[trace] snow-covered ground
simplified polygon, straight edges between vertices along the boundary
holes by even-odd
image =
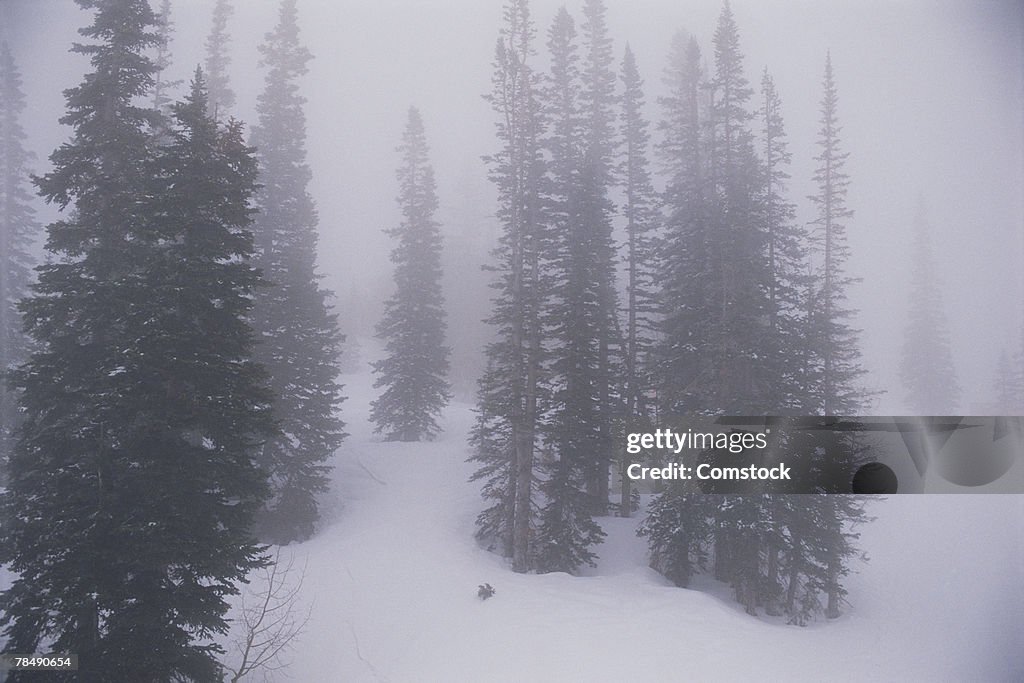
[[[1022,681],[1024,673],[1024,496],[895,496],[871,507],[877,521],[862,528],[862,546],[870,558],[848,582],[852,606],[836,621],[801,628],[747,615],[711,580],[704,591],[677,589],[646,567],[645,546],[633,533],[638,520],[603,519],[608,534],[598,567],[577,578],[565,574],[517,575],[501,559],[473,542],[473,521],[481,505],[476,485],[468,482],[466,433],[472,421],[471,407],[454,403],[445,414],[445,432],[436,442],[423,444],[381,443],[366,420],[373,392],[367,375],[345,377],[349,399],[343,407],[350,435],[335,458],[334,486],[323,502],[324,518],[316,538],[283,550],[306,568],[297,610],[311,609],[309,623],[288,658],[290,665],[269,679],[307,683],[377,681],[616,681],[755,680]],[[488,581],[497,591],[492,600],[477,599],[477,586]]]
[[[469,405],[453,404],[446,414],[446,431],[436,442],[424,444],[381,443],[365,421],[372,393],[367,376],[346,377],[349,397],[343,408],[351,435],[335,459],[335,485],[326,503],[322,529],[313,540],[287,549],[308,564],[302,594],[313,613],[283,681],[523,681],[838,680],[941,681],[1024,680],[1024,496],[897,496],[872,505],[877,521],[862,528],[862,545],[870,558],[848,582],[851,605],[839,620],[801,628],[746,615],[733,601],[705,592],[675,588],[646,566],[643,541],[633,534],[637,520],[602,519],[607,535],[599,567],[583,576],[514,574],[498,556],[477,547],[472,538],[474,518],[481,506],[476,485],[468,483],[466,432],[473,418]],[[478,584],[492,583],[497,595],[484,602],[476,597]]]

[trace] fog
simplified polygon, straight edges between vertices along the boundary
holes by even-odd
[[[847,271],[863,280],[849,292],[859,316],[868,387],[883,390],[873,412],[898,415],[905,410],[897,370],[908,296],[909,248],[918,197],[927,205],[963,396],[964,413],[993,412],[992,381],[1000,349],[1017,349],[1024,318],[1024,6],[1020,2],[732,0],[748,78],[756,89],[763,67],[769,67],[780,92],[793,161],[789,196],[798,203],[799,219],[807,222],[823,65],[830,49],[840,98],[839,113],[851,180],[848,204],[856,211],[847,228],[852,255]],[[493,193],[481,157],[496,150],[493,113],[481,96],[490,90],[491,59],[502,13],[499,0],[299,0],[303,39],[314,56],[305,82],[313,195],[320,211],[321,267],[326,286],[336,291],[344,332],[367,337],[390,289],[389,239],[381,232],[397,222],[396,150],[408,106],[415,103],[423,114],[437,176],[447,248],[446,290],[454,306],[450,325],[457,385],[464,391],[480,364],[489,296],[478,260],[496,240]],[[70,0],[0,0],[0,39],[9,42],[24,77],[28,106],[24,122],[39,173],[48,169],[47,156],[70,132],[56,122],[65,107],[61,91],[78,83],[88,66],[83,57],[66,52],[89,17]],[[720,1],[607,0],[618,63],[627,40],[633,49],[646,82],[649,119],[658,120],[657,97],[672,35],[680,28],[697,37],[708,57]],[[233,114],[251,124],[263,78],[256,47],[275,22],[277,1],[237,0],[229,28],[233,47],[232,85],[239,98]],[[186,78],[203,58],[213,0],[175,0],[172,7],[175,35],[168,79]],[[560,3],[535,0],[531,5],[543,54],[543,35]],[[54,209],[40,206],[41,219],[53,219]],[[565,3],[578,18],[581,0]]]

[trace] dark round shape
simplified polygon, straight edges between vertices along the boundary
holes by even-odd
[[[892,469],[883,463],[872,462],[861,466],[853,477],[851,489],[853,494],[895,494],[898,489],[898,480]]]

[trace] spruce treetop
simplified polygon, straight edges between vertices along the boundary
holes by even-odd
[[[231,0],[217,0],[213,11],[211,31],[206,40],[206,56],[205,69],[208,81],[208,99],[211,112],[218,116],[230,110],[235,105],[235,94],[230,86],[227,72],[230,62],[230,54],[229,49],[230,37],[227,31],[227,24],[234,10]]]
[[[306,121],[304,110],[306,99],[300,92],[299,79],[308,72],[307,64],[312,58],[311,52],[300,42],[296,0],[282,0],[277,24],[273,30],[267,33],[259,48],[261,54],[260,66],[267,69],[264,91],[259,95],[257,102],[259,125],[254,131],[254,140],[264,165],[273,160],[300,159],[304,171],[299,174],[307,181],[311,175],[305,165]],[[264,168],[265,176],[273,176],[280,168]]]
[[[727,122],[741,123],[749,120],[752,116],[745,106],[753,92],[744,73],[743,58],[740,48],[739,31],[729,3],[725,2],[719,18],[713,41],[715,58],[715,78],[712,84],[719,90],[720,106],[722,110],[718,115]]]
[[[59,147],[50,157],[55,169],[36,181],[42,195],[47,201],[57,203],[62,209],[104,178],[88,160],[98,155],[105,161],[106,178],[114,168],[125,173],[124,180],[143,177],[138,162],[148,148],[145,130],[157,126],[161,117],[155,110],[136,104],[137,99],[150,92],[158,68],[145,53],[160,44],[156,18],[146,0],[76,0],[82,8],[97,10],[93,24],[80,30],[80,35],[100,42],[74,44],[71,51],[88,56],[94,70],[81,84],[65,91],[67,111],[58,121],[73,128],[73,140]],[[62,251],[66,246],[53,243],[51,234],[51,246]],[[75,252],[80,247],[68,245],[68,249]]]
[[[435,181],[421,115],[416,107],[410,107],[399,151],[403,159],[396,173],[400,189],[397,199],[404,217],[399,225],[386,232],[398,241],[391,253],[396,290],[385,304],[385,312],[376,329],[378,337],[386,341],[387,358],[373,364],[377,378],[373,386],[386,389],[371,405],[371,419],[388,440],[413,441],[432,438],[440,429],[436,418],[451,397],[446,379],[450,352],[444,345],[444,302],[441,287],[441,254],[442,244],[439,226],[434,216],[438,206]]]

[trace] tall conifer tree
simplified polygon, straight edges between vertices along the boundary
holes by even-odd
[[[745,75],[737,25],[727,1],[721,13],[714,37],[715,78],[710,82],[709,125],[711,129],[710,149],[708,153],[710,180],[714,198],[708,221],[710,228],[709,270],[703,276],[710,280],[712,296],[705,306],[711,317],[706,323],[712,331],[707,360],[711,375],[703,386],[703,404],[715,413],[756,414],[778,410],[776,390],[768,365],[755,361],[770,352],[771,332],[766,322],[768,304],[766,290],[768,275],[762,215],[762,168],[755,154],[750,105],[752,90]]]
[[[621,76],[624,88],[621,104],[621,156],[619,172],[625,196],[621,209],[626,221],[626,240],[624,260],[626,271],[625,331],[623,381],[627,419],[645,421],[650,417],[649,392],[654,387],[652,354],[656,343],[658,326],[657,265],[660,255],[659,215],[648,162],[649,125],[644,115],[643,83],[632,51],[627,44],[623,60]],[[620,473],[621,491],[619,507],[619,516],[630,517],[633,507],[630,480],[625,471],[631,460],[624,456]]]
[[[762,167],[754,149],[749,101],[753,93],[744,74],[739,34],[729,3],[724,4],[714,36],[714,76],[706,85],[705,123],[701,126],[700,83],[692,83],[697,68],[690,61],[697,51],[689,48],[681,72],[686,90],[673,100],[668,121],[677,125],[666,151],[695,152],[697,167],[688,168],[695,160],[682,160],[681,183],[670,185],[669,201],[679,207],[677,216],[670,215],[669,269],[684,268],[683,273],[670,273],[668,304],[678,295],[681,311],[667,311],[667,359],[680,374],[664,378],[679,388],[666,391],[667,412],[718,414],[754,414],[777,411],[769,364],[756,361],[767,357],[771,347],[771,331],[768,325],[767,266],[763,217]],[[758,546],[756,531],[761,514],[760,501],[753,496],[731,495],[699,499],[683,494],[659,500],[645,529],[666,528],[658,519],[681,519],[693,529],[672,533],[683,540],[652,538],[652,549],[674,548],[687,556],[676,558],[653,557],[656,563],[675,565],[684,578],[700,555],[690,543],[703,536],[710,522],[715,577],[734,586],[737,599],[751,612],[758,581]]]
[[[261,539],[281,544],[310,537],[318,516],[316,496],[327,488],[328,461],[343,440],[343,424],[337,414],[342,399],[337,364],[342,336],[327,303],[329,292],[321,288],[316,270],[318,216],[307,187],[312,175],[306,160],[305,98],[299,94],[298,79],[306,73],[310,52],[300,43],[296,0],[281,1],[278,24],[260,47],[263,66],[268,70],[264,90],[258,99],[258,122],[251,137],[260,163],[261,187],[255,200],[259,211],[254,224],[258,265],[271,286],[261,292],[255,307],[254,326],[261,342],[257,351],[260,362],[266,367],[275,399],[275,413],[283,434],[265,443],[260,460],[270,476],[273,495],[257,524]]]
[[[706,325],[712,281],[706,275],[711,266],[710,207],[713,194],[709,183],[708,104],[700,50],[696,40],[680,32],[674,36],[664,80],[668,93],[660,99],[663,113],[659,128],[662,134],[658,150],[667,179],[662,199],[665,217],[663,254],[660,260],[661,340],[657,347],[659,411],[665,415],[699,411],[711,329]],[[675,485],[654,499],[637,533],[648,538],[652,566],[680,587],[688,585],[693,575],[704,569],[707,558],[706,545],[711,533],[710,518],[712,498],[693,494]]]
[[[806,404],[804,385],[806,378],[805,336],[806,314],[803,296],[809,284],[806,272],[808,235],[804,227],[795,221],[795,205],[785,196],[790,175],[788,169],[791,160],[782,113],[782,102],[772,77],[765,68],[761,84],[762,106],[759,115],[761,125],[760,150],[764,170],[762,184],[762,208],[767,257],[767,315],[769,323],[768,352],[763,362],[770,365],[770,377],[777,390],[773,402],[778,413],[803,414]]]
[[[37,181],[44,198],[64,209],[74,204],[67,217],[48,226],[48,249],[60,259],[41,268],[33,299],[23,304],[28,332],[40,344],[16,380],[27,420],[10,461],[10,485],[0,504],[0,563],[9,565],[20,576],[0,598],[0,613],[9,652],[31,652],[46,637],[55,651],[74,651],[81,657],[79,675],[100,677],[99,662],[130,662],[128,599],[136,591],[124,585],[138,558],[138,525],[123,526],[139,493],[139,474],[132,473],[131,419],[139,414],[124,394],[125,349],[134,348],[138,333],[126,326],[138,291],[141,239],[148,229],[138,200],[153,191],[146,178],[153,165],[148,129],[160,120],[156,112],[133,104],[151,92],[155,67],[145,53],[158,45],[155,16],[143,0],[109,0],[99,3],[82,0],[79,6],[97,9],[93,24],[80,32],[91,41],[71,49],[90,58],[93,71],[81,85],[66,92],[68,110],[60,122],[73,127],[73,138],[50,155],[55,170]]]
[[[207,77],[211,113],[222,119],[227,118],[235,103],[235,94],[231,87],[228,73],[230,65],[230,36],[226,28],[234,10],[231,0],[216,0],[213,11],[211,29],[205,44],[206,51],[205,70]]]
[[[662,201],[665,215],[664,248],[660,260],[661,342],[657,348],[659,409],[666,414],[696,411],[701,403],[700,389],[707,371],[704,356],[711,341],[706,323],[712,282],[706,275],[710,267],[709,209],[711,194],[708,179],[707,109],[701,53],[696,40],[679,33],[674,37],[665,76],[666,95],[660,99],[663,115],[659,127],[662,135],[657,150],[667,179]]]
[[[438,203],[433,169],[429,161],[427,144],[421,116],[417,108],[411,107],[400,151],[404,157],[398,172],[402,218],[400,226],[388,232],[399,242],[390,255],[395,267],[395,294],[386,302],[384,316],[377,327],[378,336],[385,341],[388,357],[373,364],[378,378],[373,386],[386,389],[372,404],[371,419],[387,440],[416,441],[431,438],[439,429],[436,419],[451,397],[447,380],[449,349],[444,345],[445,329],[444,299],[441,289],[441,233],[434,217]]]
[[[187,102],[174,108],[175,124],[165,127],[156,111],[135,105],[151,92],[155,68],[145,53],[157,45],[156,19],[145,0],[79,0],[82,7],[96,10],[94,23],[81,33],[93,41],[73,49],[90,57],[93,69],[80,86],[66,91],[69,109],[61,121],[73,128],[72,138],[51,155],[54,170],[36,181],[44,197],[68,212],[49,227],[47,247],[54,259],[39,269],[39,282],[23,308],[36,348],[16,377],[26,418],[11,464],[11,486],[0,502],[0,559],[19,576],[0,599],[7,652],[67,651],[79,654],[79,670],[53,680],[216,680],[221,674],[214,637],[227,631],[225,597],[235,592],[234,584],[263,561],[250,532],[255,505],[265,490],[265,479],[253,460],[256,442],[269,433],[269,400],[250,355],[253,338],[246,321],[258,275],[247,260],[252,251],[248,202],[255,185],[255,163],[237,128],[221,131],[205,116],[205,95],[198,77]],[[169,132],[166,147],[156,147],[149,132],[156,125]],[[12,672],[9,681],[31,680],[24,672]]]
[[[0,47],[0,373],[6,373],[25,360],[27,350],[18,303],[26,294],[31,277],[32,261],[29,250],[38,227],[28,188],[31,154],[24,146],[26,137],[20,122],[25,105],[21,78],[12,54],[5,42]],[[19,421],[16,393],[4,377],[0,375],[0,484],[5,480],[5,464],[12,448],[14,431]]]
[[[864,404],[865,394],[857,385],[857,380],[863,375],[858,344],[859,333],[849,322],[856,312],[848,307],[846,289],[857,280],[846,273],[845,266],[849,253],[846,235],[846,222],[854,213],[846,204],[849,179],[845,166],[848,154],[842,150],[838,117],[838,97],[830,54],[826,58],[818,142],[819,154],[815,157],[819,164],[813,176],[819,190],[809,198],[817,209],[814,237],[815,253],[818,263],[816,291],[811,310],[808,334],[816,357],[814,363],[818,375],[813,392],[813,410],[828,415],[857,415]]]
[[[592,381],[596,402],[595,414],[590,422],[597,435],[586,473],[586,490],[595,514],[605,514],[609,499],[609,474],[615,448],[613,436],[613,419],[619,399],[617,391],[621,341],[617,317],[616,248],[612,235],[612,219],[615,209],[609,194],[614,183],[615,129],[617,100],[613,45],[607,23],[605,0],[585,0],[583,7],[581,81],[580,103],[583,120],[583,151],[581,175],[581,218],[587,252],[585,271],[577,273],[582,285],[593,290],[594,306],[586,333],[597,352]]]
[[[575,24],[564,7],[558,13],[547,36],[552,69],[543,92],[549,135],[545,143],[550,156],[547,191],[547,209],[551,238],[546,262],[551,281],[551,297],[546,312],[551,351],[551,409],[544,431],[550,453],[541,487],[544,495],[537,535],[537,568],[541,571],[575,571],[583,562],[592,564],[595,556],[589,548],[604,536],[592,519],[593,503],[586,489],[594,479],[595,460],[603,446],[599,427],[600,409],[598,374],[600,348],[596,338],[595,313],[600,310],[590,234],[593,224],[588,222],[586,175],[585,113],[582,108]]]
[[[503,232],[493,253],[496,273],[493,313],[488,322],[496,329],[497,339],[487,347],[487,369],[480,381],[476,424],[470,437],[475,451],[473,459],[481,464],[472,479],[484,481],[482,495],[491,505],[478,516],[478,538],[499,548],[510,560],[514,571],[527,572],[533,564],[535,458],[541,417],[545,409],[544,383],[546,360],[543,344],[543,318],[550,285],[541,267],[549,246],[542,202],[544,163],[541,146],[544,127],[538,99],[538,76],[531,65],[535,30],[526,0],[506,0],[503,11],[504,24],[496,47],[492,93],[486,96],[497,116],[496,133],[502,148],[485,159],[498,192],[498,217]]]
[[[157,31],[158,41],[154,63],[156,70],[154,74],[153,99],[153,107],[162,113],[167,114],[172,101],[172,97],[169,91],[181,85],[182,80],[169,80],[166,73],[172,63],[171,54],[171,45],[175,30],[171,11],[172,7],[171,0],[161,0],[160,7],[157,17]]]
[[[914,223],[914,236],[910,309],[906,326],[900,374],[904,387],[907,405],[912,414],[927,416],[940,415],[953,415],[957,413],[960,390],[950,347],[949,331],[942,300],[939,280],[934,261],[931,236],[923,205],[919,205]]]
[[[676,40],[670,65],[661,150],[669,177],[665,195],[666,231],[662,302],[664,307],[663,340],[658,349],[662,408],[668,413],[754,415],[820,411],[822,403],[821,285],[805,276],[805,232],[792,222],[792,205],[783,197],[788,159],[778,97],[770,77],[762,79],[762,159],[755,156],[749,100],[752,93],[743,74],[737,28],[726,3],[715,34],[715,75],[707,81],[701,77],[698,47]],[[836,617],[843,594],[842,580],[854,551],[852,526],[864,519],[861,501],[851,496],[695,495],[679,484],[655,499],[638,533],[649,538],[652,565],[680,586],[685,584],[711,560],[715,577],[732,585],[736,599],[752,615],[762,606],[771,614],[787,613],[795,623],[803,623],[817,611]],[[815,439],[792,440],[788,451],[804,453],[811,470],[843,467],[842,481],[849,481],[863,448],[850,438],[831,441],[824,458]],[[849,397],[857,394],[848,374],[840,385]],[[856,357],[855,338],[846,348],[849,360]],[[833,463],[840,452],[849,456]]]
[[[849,180],[845,167],[848,154],[842,150],[838,112],[838,98],[831,58],[828,53],[825,65],[818,137],[819,154],[815,157],[819,164],[813,178],[818,187],[817,193],[809,197],[817,209],[811,252],[815,263],[805,333],[808,351],[804,393],[808,412],[830,416],[859,414],[866,406],[869,395],[857,382],[865,372],[860,363],[859,332],[849,324],[856,312],[847,305],[847,288],[858,281],[847,274],[845,266],[850,254],[846,236],[846,221],[854,215],[846,202]],[[820,591],[826,594],[825,615],[829,618],[838,618],[843,595],[842,578],[848,571],[848,559],[854,552],[850,527],[865,518],[862,499],[853,496],[827,495],[812,499],[799,513],[803,531],[796,532],[804,544],[804,597],[800,611],[794,612],[793,599],[787,601],[794,619],[800,620],[811,608],[818,609],[816,594]],[[849,482],[865,456],[865,448],[853,434],[822,433],[809,457],[810,467],[817,472],[826,472],[825,480]]]

